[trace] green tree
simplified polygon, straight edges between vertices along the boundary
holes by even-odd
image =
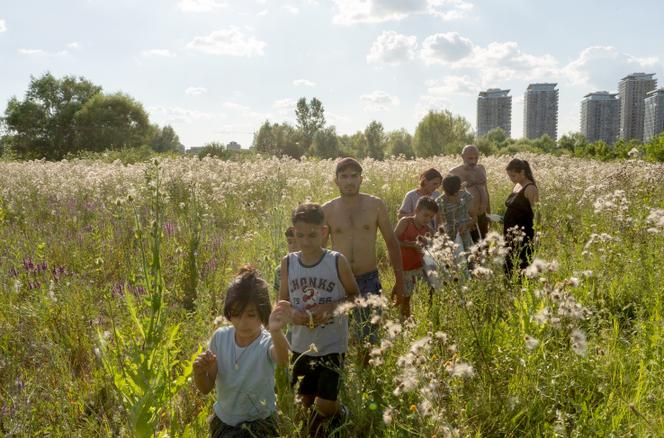
[[[167,125],[160,129],[156,126],[151,127],[155,133],[150,143],[151,148],[156,152],[175,152],[184,153],[184,145],[181,144],[179,138],[171,126]]]
[[[551,153],[555,151],[556,147],[556,142],[548,134],[544,134],[540,137],[532,140],[533,146],[546,153]]]
[[[644,145],[644,150],[646,159],[654,161],[664,162],[664,132],[657,137],[654,138],[649,142]]]
[[[304,141],[300,132],[287,123],[279,124],[272,124],[268,121],[265,121],[254,135],[252,147],[256,152],[267,155],[286,156],[290,156],[294,158],[300,158],[305,152]]]
[[[500,127],[496,127],[488,131],[486,135],[487,140],[489,140],[497,149],[503,148],[509,144],[509,138],[506,132]]]
[[[205,144],[197,154],[197,157],[202,159],[207,156],[210,156],[219,158],[224,159],[228,158],[228,152],[225,145],[220,142],[210,142]]]
[[[339,156],[339,144],[336,133],[336,130],[334,126],[330,126],[319,130],[315,133],[311,147],[312,153],[316,156],[325,159],[334,158]]]
[[[384,127],[380,122],[372,121],[366,128],[364,132],[367,145],[367,153],[369,157],[378,160],[384,159],[386,142],[385,139]]]
[[[76,135],[76,149],[96,151],[113,150],[138,147],[149,142],[151,132],[152,133],[147,114],[141,104],[125,94],[118,93],[110,95],[106,95],[99,93],[88,100],[75,115],[74,120]]]
[[[386,137],[386,151],[391,156],[397,156],[402,155],[409,159],[414,158],[414,153],[412,145],[412,135],[402,128],[398,130],[388,133]]]
[[[4,121],[8,136],[8,143],[13,151],[21,158],[36,158],[59,159],[69,152],[75,152],[77,131],[74,127],[74,118],[78,111],[94,96],[100,93],[102,88],[81,77],[67,76],[58,80],[49,72],[38,78],[32,77],[23,101],[13,96],[6,107]]]
[[[464,145],[473,142],[473,137],[471,130],[470,123],[463,117],[454,115],[448,110],[441,111],[430,111],[419,123],[416,129],[413,141],[413,147],[415,154],[419,157],[429,157],[434,155],[459,153]]]
[[[301,132],[304,141],[303,148],[306,153],[313,140],[314,134],[325,126],[324,108],[320,100],[314,97],[307,103],[307,99],[303,97],[298,100],[295,111],[297,129]]]
[[[588,142],[586,138],[583,134],[576,132],[578,133],[571,133],[563,135],[558,141],[558,148],[563,150],[567,150],[573,152],[578,149],[585,149]]]

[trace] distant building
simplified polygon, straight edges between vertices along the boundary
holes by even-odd
[[[645,110],[644,121],[644,136],[643,141],[647,142],[658,136],[660,133],[664,132],[664,87],[656,90],[650,91],[644,101]]]
[[[546,134],[554,140],[557,140],[558,107],[559,95],[556,83],[538,83],[529,85],[524,96],[524,136],[529,139],[534,139]]]
[[[227,146],[227,150],[241,150],[242,148],[240,144],[234,141],[231,141]]]
[[[619,83],[620,109],[620,138],[626,140],[635,139],[642,142],[644,137],[645,99],[647,94],[656,88],[656,79],[654,79],[654,74],[638,73],[634,73],[623,78]]]
[[[511,122],[512,98],[509,94],[510,90],[492,89],[480,92],[477,101],[477,136],[485,136],[491,129],[500,128],[507,134],[507,138],[511,136]]]
[[[593,143],[600,140],[609,145],[614,144],[618,137],[620,129],[620,102],[616,94],[612,94],[606,91],[601,91],[587,94],[581,102],[581,114],[580,131],[586,138],[589,142]]]

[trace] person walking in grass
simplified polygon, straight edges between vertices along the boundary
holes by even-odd
[[[216,397],[210,422],[210,437],[215,438],[275,437],[279,435],[276,422],[275,369],[276,365],[284,366],[288,365],[289,345],[281,330],[290,321],[291,307],[288,301],[279,301],[273,311],[270,301],[267,282],[260,278],[254,268],[247,265],[241,269],[227,290],[224,305],[224,316],[232,323],[215,331],[209,343],[209,349],[197,356],[193,364],[194,382],[199,391],[206,394],[216,388]]]
[[[376,251],[376,238],[378,229],[384,238],[396,281],[391,296],[402,297],[404,288],[404,281],[400,247],[389,220],[387,207],[383,199],[359,192],[362,181],[362,168],[358,160],[348,157],[337,161],[335,172],[335,182],[341,195],[322,206],[332,242],[332,248],[342,254],[348,259],[362,298],[378,296],[382,293],[382,286],[379,280]],[[370,323],[374,312],[373,306],[358,306],[353,311],[353,324],[357,328],[355,336],[362,345],[367,340],[373,344],[378,343],[378,325]],[[369,349],[361,347],[361,362],[367,366],[369,358]]]
[[[473,244],[471,234],[471,230],[476,229],[476,210],[474,210],[477,204],[472,201],[473,197],[466,191],[462,189],[461,180],[457,175],[448,175],[443,180],[443,194],[435,200],[439,207],[438,218],[438,222],[444,230],[450,240],[455,242],[460,246],[456,249],[460,253],[469,251]]]
[[[420,174],[419,177],[420,182],[419,187],[408,192],[406,194],[398,212],[398,219],[407,216],[411,216],[414,214],[417,202],[421,196],[428,196],[435,199],[441,194],[436,190],[441,186],[443,177],[439,171],[434,168],[430,168]],[[432,221],[432,226],[435,230],[435,225]]]
[[[343,365],[349,337],[348,316],[337,308],[340,304],[353,301],[358,293],[358,287],[349,263],[341,253],[324,249],[323,243],[328,233],[323,210],[319,204],[308,203],[299,205],[292,214],[295,239],[300,251],[291,253],[283,258],[281,265],[280,299],[291,303],[293,310],[292,345],[292,383],[297,389],[299,400],[304,408],[310,409],[310,432],[315,436],[324,429],[332,430],[343,422],[347,415],[347,409],[338,400]]]
[[[422,244],[418,242],[418,238],[426,236],[431,236],[435,233],[429,225],[438,212],[439,208],[435,200],[428,196],[423,196],[418,199],[413,216],[402,217],[395,228],[395,234],[400,242],[404,275],[404,293],[400,301],[400,310],[402,318],[405,319],[410,316],[410,305],[411,297],[417,282],[426,281],[427,276],[424,271],[424,265]]]
[[[539,192],[530,166],[528,161],[515,158],[508,163],[506,169],[507,175],[514,185],[513,190],[505,202],[506,208],[503,220],[505,242],[510,251],[507,255],[505,261],[505,271],[507,276],[511,277],[517,269],[521,271],[527,267],[533,252],[534,228],[534,209],[539,200]]]
[[[464,147],[461,154],[463,160],[463,164],[454,168],[449,171],[450,174],[458,176],[461,180],[463,187],[472,197],[469,209],[476,212],[476,226],[469,232],[474,243],[477,243],[485,237],[488,230],[490,221],[488,216],[491,212],[491,208],[489,194],[487,186],[487,176],[485,167],[478,163],[480,153],[478,147],[471,144]]]

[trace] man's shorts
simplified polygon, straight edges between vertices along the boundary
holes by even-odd
[[[412,270],[404,271],[404,297],[411,297],[417,283],[418,282],[429,284],[423,268],[420,268]]]
[[[354,333],[357,340],[363,342],[367,340],[372,344],[378,344],[378,334],[379,326],[376,324],[371,324],[374,312],[380,314],[381,309],[370,306],[364,307],[357,306],[353,310],[352,324],[354,328]],[[382,287],[379,278],[377,270],[354,277],[359,287],[360,298],[367,298],[372,295],[381,295]]]
[[[484,239],[488,231],[490,222],[486,214],[487,213],[480,213],[477,218],[477,227],[473,228],[470,232],[473,243],[477,243]]]
[[[293,366],[291,386],[295,386],[299,381],[298,394],[305,395],[316,396],[326,400],[336,401],[337,399],[341,381],[340,372],[343,366],[344,358],[344,354],[335,353],[322,356],[310,356],[299,353],[293,352],[291,363]]]

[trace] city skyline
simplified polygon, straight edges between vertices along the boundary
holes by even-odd
[[[28,0],[21,2],[8,2],[0,8],[0,54],[6,66],[0,86],[2,110],[11,96],[23,97],[31,77],[49,71],[59,77],[66,75],[83,76],[110,92],[125,92],[143,104],[155,123],[172,125],[186,146],[199,146],[209,141],[236,142],[249,147],[253,134],[265,120],[294,123],[294,103],[301,97],[318,97],[325,106],[328,124],[336,126],[339,134],[351,134],[366,127],[374,119],[384,124],[386,132],[404,127],[411,133],[428,109],[447,109],[466,118],[476,131],[476,99],[478,91],[493,88],[513,90],[511,137],[523,137],[523,92],[529,83],[556,82],[560,90],[558,135],[579,131],[580,102],[589,90],[615,90],[618,78],[636,71],[648,71],[664,78],[659,21],[664,5],[654,1],[641,2],[638,8],[610,0],[600,6],[563,0],[552,10],[544,11],[536,4],[522,1],[415,0],[402,3],[391,0],[288,0],[279,4],[262,0],[205,0],[131,1],[71,0],[65,3]],[[624,22],[639,23],[638,30],[625,31]]]

